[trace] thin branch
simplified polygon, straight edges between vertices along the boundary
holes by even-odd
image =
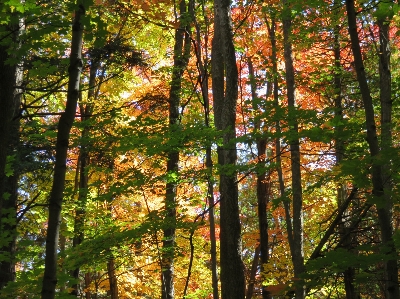
[[[358,187],[354,187],[347,198],[338,210],[337,214],[335,218],[331,223],[329,227],[326,231],[324,235],[317,246],[314,250],[309,259],[309,261],[315,259],[320,256],[320,253],[324,245],[325,245],[329,238],[333,233],[336,226],[338,225],[342,218],[342,216],[345,211],[350,203],[354,198],[358,191]]]

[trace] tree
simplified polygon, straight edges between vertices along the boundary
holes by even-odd
[[[77,176],[79,177],[78,192],[78,201],[75,213],[74,231],[73,246],[76,247],[80,245],[84,238],[84,232],[85,214],[88,194],[89,178],[90,153],[88,150],[88,146],[85,142],[88,138],[90,133],[89,126],[85,124],[81,132],[82,143],[80,149],[77,165]],[[87,122],[93,112],[93,103],[97,99],[100,89],[101,81],[96,89],[96,80],[99,69],[100,57],[91,57],[89,72],[89,85],[87,99],[87,103],[82,103],[82,96],[80,96],[81,100],[79,106],[82,122]],[[72,275],[75,280],[79,282],[79,276],[80,270],[78,266],[73,271]],[[73,287],[72,295],[78,296],[78,284],[76,283]]]
[[[43,298],[80,296],[87,298],[219,298],[243,298],[247,284],[246,298],[297,297],[396,298],[399,215],[397,209],[399,154],[399,70],[398,4],[390,1],[365,1],[345,7],[338,1],[214,1],[106,1],[49,3],[28,1],[10,1],[2,4],[0,62],[2,67],[0,136],[0,165],[2,186],[0,247],[1,283],[0,298],[38,297],[43,288]],[[81,25],[77,32],[69,30],[72,10],[75,21]],[[24,33],[13,31],[22,15],[25,23]],[[81,51],[75,46],[84,25],[85,31]],[[14,75],[22,59],[24,80]],[[78,3],[91,8],[85,15]]]
[[[391,121],[391,105],[390,78],[389,61],[390,57],[387,50],[388,42],[388,25],[385,17],[379,17],[379,29],[382,53],[380,55],[380,92],[382,108],[381,116],[382,128],[382,143],[380,147],[377,132],[373,102],[365,71],[357,30],[356,11],[355,13],[354,1],[348,0],[346,4],[348,19],[348,28],[351,42],[356,74],[364,106],[367,135],[367,140],[372,161],[372,182],[373,188],[372,193],[377,203],[378,216],[380,227],[383,250],[391,257],[397,256],[393,241],[393,229],[391,215],[392,205],[390,197],[386,194],[391,191],[388,187],[390,184],[388,177],[383,175],[383,168],[377,160],[379,154],[383,151],[387,150],[391,143],[390,123]],[[385,263],[385,294],[386,298],[397,298],[399,297],[397,260],[390,258]],[[384,176],[388,182],[385,187]]]
[[[67,155],[70,132],[74,121],[80,90],[80,77],[82,70],[83,63],[82,58],[82,50],[83,34],[82,19],[85,13],[84,3],[80,2],[76,10],[72,27],[72,35],[68,86],[66,108],[59,121],[57,134],[56,153],[56,159],[54,171],[53,182],[49,203],[49,216],[46,241],[45,273],[43,278],[42,299],[54,299],[57,280],[57,257],[59,236],[61,211],[63,200],[63,196],[65,180]]]
[[[210,63],[208,55],[209,21],[205,9],[204,2],[201,6],[202,16],[203,16],[206,29],[204,33],[205,41],[204,50],[201,41],[202,41],[202,34],[201,25],[197,20],[195,12],[192,7],[192,19],[195,23],[196,43],[195,52],[200,81],[201,95],[203,101],[204,113],[204,123],[207,128],[211,128],[211,115],[210,102],[209,79],[209,68]],[[207,200],[209,208],[210,247],[211,264],[213,296],[214,299],[219,299],[218,276],[217,253],[217,243],[215,230],[215,205],[216,205],[214,193],[214,183],[213,168],[214,170],[211,144],[206,144],[206,167],[209,172],[207,179]],[[205,50],[206,54],[202,55]]]
[[[212,43],[212,84],[214,107],[214,122],[217,129],[223,132],[222,144],[218,148],[218,163],[220,167],[220,181],[219,185],[220,201],[220,236],[221,250],[220,254],[221,270],[221,293],[222,299],[244,298],[245,292],[245,282],[241,258],[239,210],[238,203],[238,190],[236,174],[234,167],[237,158],[235,136],[236,104],[238,93],[238,78],[230,15],[230,1],[215,0],[214,5],[214,35]]]
[[[0,77],[0,104],[1,108],[0,117],[0,228],[1,233],[0,238],[2,257],[0,259],[0,290],[9,282],[15,280],[15,250],[17,215],[17,191],[18,187],[19,171],[14,165],[19,159],[17,152],[19,141],[19,137],[20,107],[22,92],[21,88],[23,76],[23,68],[21,59],[18,55],[18,50],[21,42],[20,38],[23,28],[23,21],[18,13],[13,13],[9,18],[8,23],[1,25],[0,29],[2,42],[0,46],[0,63],[2,70]],[[3,3],[2,9],[10,13],[10,8]]]
[[[261,127],[260,117],[254,124],[254,134],[260,134],[261,136],[257,138],[256,144],[257,146],[257,162],[258,166],[257,171],[257,185],[256,189],[257,197],[258,215],[260,238],[259,251],[261,264],[262,266],[267,264],[269,260],[269,244],[268,221],[267,213],[268,209],[270,191],[269,189],[270,185],[267,177],[267,173],[265,166],[267,158],[266,156],[267,138],[263,135],[265,128]],[[255,76],[251,57],[248,57],[248,63],[252,101],[254,111],[257,111],[257,94],[256,89]],[[267,288],[263,287],[262,292],[263,299],[267,299],[271,298],[271,295]],[[271,85],[268,85],[268,93],[271,93]],[[247,293],[247,298],[251,298],[251,293]],[[269,94],[265,96],[268,98]]]
[[[161,263],[162,269],[162,299],[174,299],[174,287],[173,280],[174,272],[173,268],[175,240],[176,207],[177,203],[176,200],[177,184],[176,175],[177,177],[179,158],[179,150],[173,148],[168,151],[167,164],[166,172],[169,177],[167,180],[166,189],[165,207],[166,213],[166,228],[164,228],[163,249],[163,254]],[[172,74],[169,98],[169,120],[170,132],[172,136],[179,133],[180,121],[180,113],[179,111],[181,103],[182,83],[182,76],[188,63],[190,51],[190,43],[189,32],[190,34],[188,5],[185,0],[181,0],[179,4],[180,23],[180,27],[175,30],[174,57],[174,64]]]
[[[295,82],[292,52],[291,33],[291,12],[289,2],[284,0],[283,3],[284,7],[283,16],[284,50],[287,96],[289,113],[288,120],[289,125],[292,136],[289,141],[290,145],[291,163],[292,190],[293,204],[293,250],[292,255],[295,279],[300,279],[301,275],[304,271],[303,227],[303,212],[301,174],[300,149],[298,135],[298,121],[296,116],[295,91]],[[296,299],[301,299],[305,296],[303,287],[300,286],[296,288]]]

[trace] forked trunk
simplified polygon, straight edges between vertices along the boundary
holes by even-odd
[[[238,76],[230,15],[230,1],[220,0],[214,0],[214,7],[215,16],[214,21],[214,35],[212,45],[212,84],[214,107],[214,120],[216,128],[223,133],[222,146],[218,146],[218,163],[220,167],[220,182],[219,186],[220,200],[220,238],[221,290],[222,299],[243,299],[245,295],[244,267],[241,258],[241,228],[239,216],[238,195],[237,177],[234,168],[237,159],[235,135],[236,105],[238,94]]]

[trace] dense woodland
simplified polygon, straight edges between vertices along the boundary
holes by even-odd
[[[173,0],[1,0],[0,9],[0,298],[171,299],[379,298],[399,299],[398,254],[400,247],[400,97],[400,6],[394,0]]]

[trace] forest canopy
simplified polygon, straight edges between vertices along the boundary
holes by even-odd
[[[262,0],[239,1],[219,0],[72,0],[58,1],[8,0],[0,3],[0,298],[171,299],[380,298],[399,299],[400,187],[400,5],[394,0]]]

